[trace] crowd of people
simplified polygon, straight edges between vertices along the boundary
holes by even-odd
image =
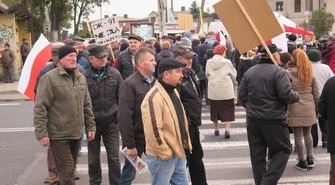
[[[242,106],[246,108],[248,138],[252,168],[256,185],[267,184],[277,184],[286,167],[292,148],[289,135],[291,130],[294,135],[294,145],[299,159],[296,168],[303,171],[315,166],[313,147],[318,147],[317,122],[320,126],[322,137],[322,146],[327,147],[331,157],[330,184],[335,184],[335,152],[333,136],[335,129],[332,125],[334,121],[333,107],[335,80],[332,76],[335,72],[335,36],[328,36],[326,48],[320,48],[313,37],[307,37],[302,45],[295,44],[296,36],[291,34],[288,38],[288,52],[283,52],[273,44],[268,45],[270,53],[260,46],[240,54],[230,38],[226,37],[226,44],[222,45],[214,32],[209,32],[203,37],[197,35],[193,32],[187,32],[183,35],[167,36],[146,40],[136,35],[131,35],[104,46],[96,45],[93,39],[88,46],[84,46],[83,39],[77,36],[65,40],[63,45],[55,45],[52,50],[52,62],[46,65],[39,74],[35,88],[36,98],[34,109],[34,125],[37,139],[42,146],[48,146],[48,162],[49,176],[45,180],[46,184],[57,182],[61,185],[73,185],[80,176],[76,171],[77,158],[80,154],[83,143],[83,135],[87,134],[89,181],[90,185],[99,185],[103,182],[100,158],[100,144],[102,139],[107,152],[109,185],[130,185],[135,178],[136,170],[127,159],[121,171],[119,156],[119,138],[121,134],[123,148],[127,148],[127,155],[134,159],[146,155],[147,163],[151,176],[151,185],[188,184],[187,170],[193,185],[207,185],[205,166],[202,159],[204,155],[200,140],[199,131],[202,107],[210,108],[210,117],[214,126],[213,135],[219,136],[219,120],[226,123],[224,135],[227,140],[231,137],[230,129],[235,117],[235,106]],[[238,86],[237,96],[234,86]],[[273,62],[270,55],[276,58]]]

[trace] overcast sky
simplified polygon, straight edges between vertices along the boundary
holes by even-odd
[[[138,18],[142,18],[147,17],[153,11],[157,11],[158,7],[157,2],[157,0],[110,0],[110,4],[106,3],[102,6],[102,11],[100,11],[100,7],[95,8],[95,13],[91,15],[89,19],[92,20],[99,19],[100,17],[100,12],[102,12],[102,17],[104,17],[104,15],[108,15],[112,16],[114,14],[118,14],[116,15],[123,16],[124,14],[128,14],[128,17]],[[183,5],[188,10],[191,5],[193,0],[174,0],[174,10],[179,11]],[[212,5],[220,1],[218,0],[206,0],[205,7],[205,11],[209,5],[210,9],[213,11]],[[170,5],[171,0],[167,0],[168,2],[168,7],[169,9]],[[201,0],[197,0],[198,5],[200,6],[201,2]]]

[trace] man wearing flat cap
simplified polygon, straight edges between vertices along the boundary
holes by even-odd
[[[186,166],[186,157],[185,150],[192,151],[192,146],[189,135],[188,126],[188,121],[176,87],[181,85],[183,75],[181,69],[187,65],[173,58],[166,58],[161,61],[157,69],[159,74],[159,79],[145,97],[141,106],[142,118],[146,142],[146,150],[148,167],[151,174],[151,184],[167,185],[171,184],[188,185],[188,182]]]
[[[117,59],[116,64],[116,68],[121,74],[124,80],[132,74],[134,74],[133,73],[135,69],[135,55],[139,49],[141,45],[141,37],[136,35],[131,35],[128,37],[129,43],[129,48],[124,51],[120,53]]]
[[[72,40],[76,42],[77,46],[77,49],[79,57],[83,57],[88,60],[88,53],[89,52],[85,51],[85,47],[84,44],[85,40],[82,38],[78,36],[74,36],[73,35]]]
[[[282,68],[274,64],[270,57],[266,52],[264,48],[260,49],[261,55],[261,59],[257,65],[252,67],[245,73],[240,85],[238,93],[238,98],[241,105],[246,108],[247,120],[247,132],[250,151],[250,155],[255,184],[260,185],[277,184],[285,169],[291,152],[291,146],[288,128],[286,124],[286,104],[293,104],[299,102],[299,94],[293,91],[288,73]],[[278,50],[276,45],[272,44],[267,46],[273,56]],[[268,156],[268,162],[265,160]]]
[[[322,52],[322,63],[326,64],[330,67],[334,74],[335,74],[335,36],[329,36],[327,42],[327,46],[325,50],[323,51]]]
[[[202,160],[203,156],[203,150],[200,142],[199,131],[199,126],[201,126],[202,99],[199,85],[195,76],[195,72],[192,68],[193,59],[196,54],[188,48],[179,46],[174,50],[174,57],[179,61],[187,65],[182,69],[183,77],[181,83],[181,85],[177,87],[180,97],[182,103],[185,108],[186,115],[188,123],[189,132],[193,150],[190,153],[189,150],[184,150],[187,156],[187,160],[192,184],[207,185],[206,178],[206,174],[204,164]]]
[[[106,184],[115,185],[119,184],[120,172],[119,149],[119,131],[117,119],[119,86],[120,87],[122,80],[121,74],[115,69],[107,65],[107,58],[108,54],[105,50],[103,46],[98,45],[89,49],[89,60],[91,64],[88,69],[84,72],[88,85],[88,89],[91,97],[94,116],[96,124],[96,132],[95,139],[88,143],[88,158],[90,185],[100,185],[102,182],[102,172],[100,160],[100,145],[102,138],[106,149],[108,161],[109,183]]]
[[[95,125],[90,95],[87,86],[87,82],[85,78],[79,71],[76,66],[77,50],[71,46],[66,45],[59,48],[58,55],[59,63],[57,67],[41,77],[37,90],[34,109],[34,122],[36,138],[42,146],[50,146],[54,157],[59,178],[59,185],[75,185],[74,176],[75,166],[79,150],[80,142],[84,125],[87,131],[87,137],[89,142],[95,138]]]

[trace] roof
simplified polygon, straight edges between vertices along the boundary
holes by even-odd
[[[5,11],[8,13],[14,13],[15,15],[25,19],[32,19],[36,18],[36,15],[32,14],[34,13],[29,12],[29,9],[21,4],[20,3],[16,3],[16,4],[12,6]]]
[[[130,17],[126,18],[123,16],[115,16],[117,17],[119,22],[121,21],[124,22],[130,21],[134,21],[138,20],[138,18],[134,18]]]
[[[30,12],[28,8],[19,3],[17,3],[14,5],[10,7],[9,7],[3,3],[0,2],[0,13],[7,14],[16,14],[14,15],[22,18],[25,19],[32,19],[36,18],[36,15]]]
[[[178,18],[178,14],[191,14],[191,10],[187,10],[183,11],[173,11],[173,14],[175,18]],[[149,15],[153,13],[156,13],[154,14],[158,15],[158,12],[156,11],[152,11]]]

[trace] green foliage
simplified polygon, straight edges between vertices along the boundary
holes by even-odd
[[[191,11],[192,16],[193,14],[193,18],[198,18],[200,14],[199,9],[199,5],[198,5],[196,0],[193,0],[190,8],[189,8]]]
[[[325,35],[328,35],[328,32],[332,30],[332,27],[335,21],[334,17],[331,13],[327,12],[323,9],[319,9],[312,12],[311,21],[310,19],[310,24],[314,26],[314,31],[313,31],[316,37],[319,38]]]
[[[1,0],[2,2],[3,3],[9,7],[13,6],[15,4],[20,2],[20,0]]]

